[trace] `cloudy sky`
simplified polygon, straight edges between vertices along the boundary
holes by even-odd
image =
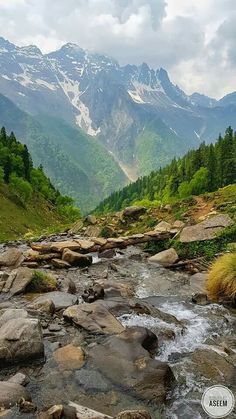
[[[75,42],[84,48],[108,54],[119,60],[120,64],[133,63],[138,64],[144,61],[155,68],[164,67],[169,71],[171,79],[188,93],[196,91],[215,97],[220,97],[227,93],[236,90],[236,0],[0,0],[0,35],[19,45],[37,44],[44,53],[55,49],[67,42]]]

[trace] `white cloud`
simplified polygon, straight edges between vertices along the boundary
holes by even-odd
[[[57,48],[66,42],[75,42],[84,48],[108,54],[119,60],[122,64],[146,62],[153,67],[164,67],[169,71],[171,78],[190,94],[195,90],[218,97],[236,89],[236,78],[234,69],[236,61],[236,0],[99,0],[0,0],[0,17],[1,35],[18,44],[24,45],[33,43],[38,45],[45,53]]]

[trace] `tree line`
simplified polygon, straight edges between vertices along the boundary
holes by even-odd
[[[114,211],[118,211],[127,206],[136,203],[145,205],[156,204],[164,204],[171,203],[179,199],[187,198],[193,195],[198,195],[207,192],[212,192],[220,188],[236,182],[236,134],[230,126],[226,131],[224,136],[219,136],[215,144],[206,145],[205,142],[201,143],[198,149],[189,151],[184,157],[177,159],[173,159],[171,163],[163,168],[153,172],[149,175],[138,179],[137,181],[114,193],[106,199],[97,207],[96,212],[100,213]]]
[[[53,185],[50,180],[45,174],[42,165],[37,168],[34,167],[31,156],[26,145],[23,144],[17,140],[13,132],[8,136],[5,129],[3,126],[0,131],[0,184],[4,184],[8,186],[11,193],[17,197],[24,206],[31,198],[33,193],[39,193],[48,201],[56,207],[62,216],[67,217],[72,220],[77,218],[80,216],[80,212],[78,208],[74,207],[73,201],[70,197],[62,196],[58,190]]]

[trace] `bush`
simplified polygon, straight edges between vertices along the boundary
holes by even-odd
[[[31,186],[30,183],[22,178],[12,175],[10,179],[10,188],[13,193],[25,204],[30,198],[32,194],[32,190],[33,191]]]
[[[228,302],[236,304],[236,253],[230,253],[222,256],[215,261],[212,266],[209,273],[207,283],[207,288],[209,299],[213,301]]]
[[[57,289],[57,283],[56,279],[51,276],[48,275],[41,271],[34,271],[31,282],[28,286],[26,291],[29,292],[41,293],[45,292],[49,292],[53,291]]]

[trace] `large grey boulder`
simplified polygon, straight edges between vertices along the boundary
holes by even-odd
[[[198,224],[192,226],[186,227],[183,229],[180,235],[180,242],[184,243],[188,243],[196,241],[200,241],[211,240],[215,238],[217,234],[224,230],[224,229],[233,225],[232,219],[227,215],[216,215]]]
[[[7,309],[0,318],[0,322],[3,315],[4,324],[0,325],[0,365],[5,366],[10,364],[14,364],[19,362],[41,357],[44,353],[44,347],[42,337],[41,327],[38,319],[34,319],[27,317],[27,312],[21,310]]]
[[[64,318],[73,322],[77,326],[83,328],[88,331],[93,333],[110,334],[116,334],[120,333],[125,329],[122,325],[109,311],[99,300],[95,302],[90,304],[86,303],[75,306],[70,307],[65,310],[63,314]]]
[[[124,218],[138,219],[139,217],[147,211],[147,208],[142,206],[131,206],[129,207],[128,207],[123,210],[123,214],[122,214]]]
[[[0,381],[0,408],[9,408],[15,406],[22,398],[26,401],[31,401],[31,399],[30,395],[26,389],[23,386],[13,382],[5,381]]]
[[[23,293],[32,280],[33,276],[33,274],[32,270],[26,267],[21,267],[11,272],[11,274],[6,282],[4,287],[2,291],[6,293],[10,292],[10,294],[15,295]]]
[[[68,263],[73,266],[84,267],[90,266],[92,263],[92,256],[88,255],[84,255],[76,252],[69,249],[65,249],[63,252],[62,260]]]
[[[160,252],[153,256],[148,259],[148,261],[152,263],[156,263],[161,265],[167,267],[177,262],[178,260],[178,255],[174,248],[171,248],[164,251]]]
[[[150,331],[144,328],[139,327],[127,328],[123,333],[110,337],[104,342],[91,348],[88,354],[88,362],[91,367],[98,370],[108,379],[130,393],[134,393],[138,397],[156,403],[165,401],[168,393],[174,382],[174,376],[168,364],[156,360],[152,357],[157,349],[157,337]]]

